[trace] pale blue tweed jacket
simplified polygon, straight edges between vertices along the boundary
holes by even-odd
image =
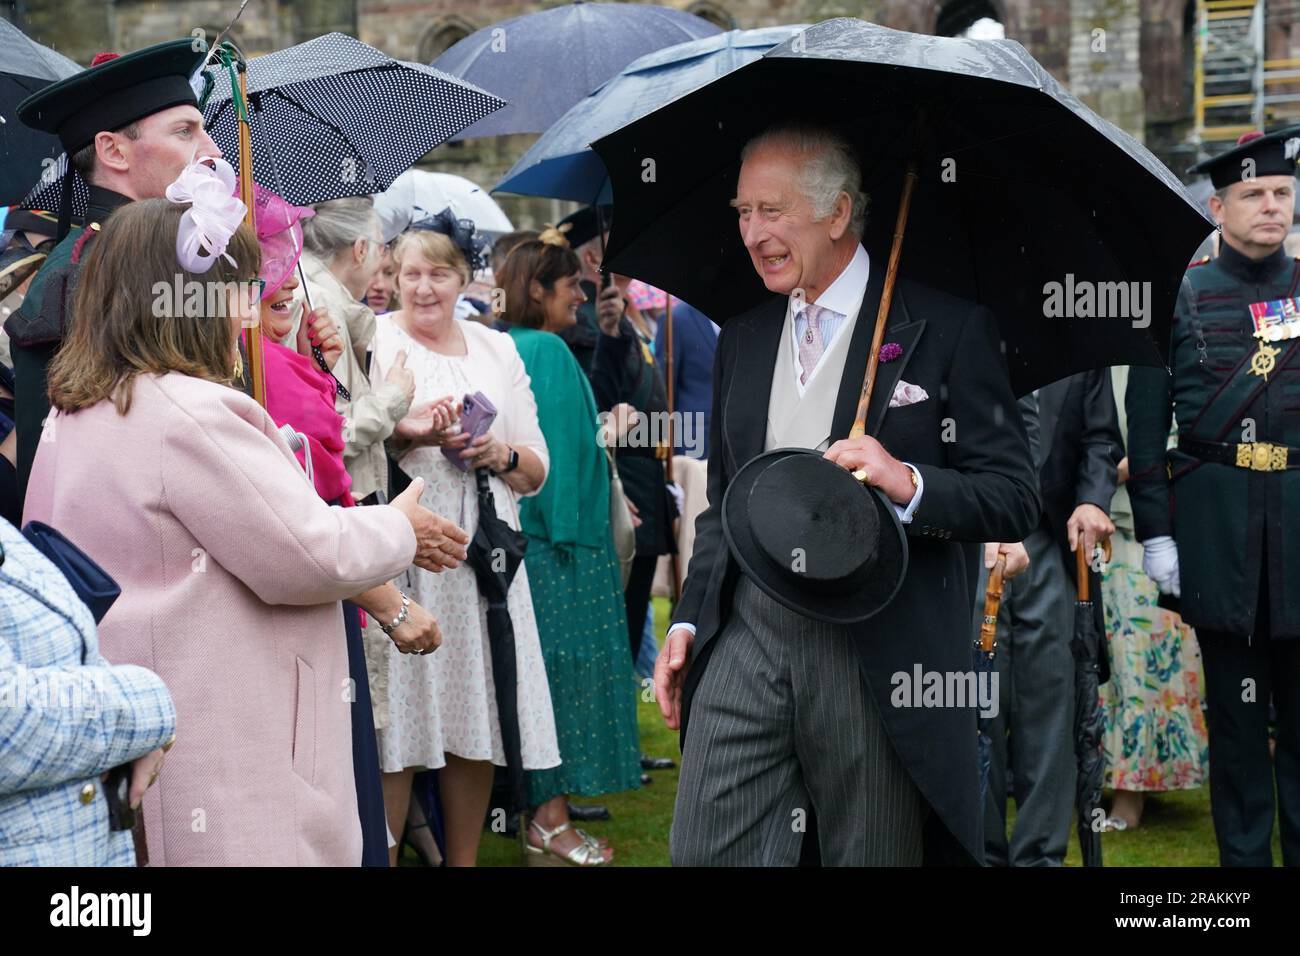
[[[135,857],[130,831],[111,832],[100,773],[157,749],[175,732],[176,715],[172,699],[160,676],[135,665],[110,665],[99,655],[94,618],[58,570],[9,523],[0,518],[0,540],[4,554],[0,569],[0,866],[133,866]]]

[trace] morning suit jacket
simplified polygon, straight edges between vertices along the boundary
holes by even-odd
[[[1075,374],[1037,390],[1040,443],[1035,457],[1043,505],[1042,523],[1060,549],[1072,595],[1077,591],[1076,560],[1068,545],[1067,523],[1076,506],[1090,502],[1108,515],[1117,483],[1117,467],[1124,453],[1109,368]],[[1090,587],[1099,634],[1106,630],[1100,574],[1090,570]],[[1109,680],[1109,658],[1102,653],[1100,681]]]
[[[916,466],[925,484],[923,498],[907,530],[910,555],[905,579],[890,606],[854,628],[861,668],[894,747],[935,814],[926,830],[926,860],[983,860],[982,818],[976,748],[976,710],[967,708],[896,708],[891,703],[891,676],[920,664],[924,671],[970,672],[971,607],[964,542],[1020,541],[1038,524],[1040,504],[1031,454],[991,314],[984,308],[901,278],[896,285],[884,340],[901,346],[901,358],[880,364],[866,428],[893,456]],[[764,449],[772,378],[788,300],[779,296],[725,322],[719,339],[714,372],[708,486],[709,508],[697,519],[695,547],[675,620],[697,626],[683,692],[682,745],[687,747],[691,698],[707,665],[713,641],[727,620],[738,569],[725,542],[721,520],[722,498],[734,474]],[[856,409],[884,279],[884,269],[872,269],[853,334],[832,420],[831,441],[847,437]],[[886,409],[899,379],[924,387],[930,398],[906,407]]]

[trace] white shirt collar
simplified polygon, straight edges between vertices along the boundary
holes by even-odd
[[[850,262],[814,302],[818,306],[829,309],[843,316],[850,317],[855,314],[861,303],[869,279],[870,267],[869,256],[860,241]],[[788,307],[793,315],[794,306],[803,304],[791,297]]]

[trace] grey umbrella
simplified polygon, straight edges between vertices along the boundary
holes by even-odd
[[[575,2],[508,19],[476,31],[442,53],[431,65],[487,89],[508,100],[512,104],[457,135],[456,139],[517,133],[539,133],[550,127],[564,112],[640,56],[662,48],[720,32],[719,28],[703,19],[680,10],[640,3],[591,3]]]

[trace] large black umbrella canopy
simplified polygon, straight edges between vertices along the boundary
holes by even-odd
[[[345,34],[333,33],[249,61],[247,81],[255,181],[296,205],[380,192],[429,151],[473,123],[505,105],[504,101],[466,82],[426,66],[400,61]],[[218,67],[209,67],[215,86],[204,111],[207,130],[229,161],[238,168],[238,125],[229,76]]]
[[[6,20],[0,18],[0,206],[18,204],[44,174],[54,178],[60,172],[56,162],[64,150],[56,136],[31,129],[16,118],[17,106],[27,97],[52,83],[82,71],[80,66],[61,54],[32,40]]]
[[[771,296],[755,273],[728,202],[735,194],[741,146],[778,119],[831,124],[858,149],[870,202],[864,243],[873,256],[873,268],[884,268],[907,161],[917,156],[920,170],[902,251],[899,274],[988,305],[999,319],[1014,388],[1020,394],[1075,372],[1115,364],[1162,364],[1177,289],[1192,252],[1213,226],[1172,173],[1138,142],[1085,107],[1014,41],[930,37],[843,18],[823,22],[779,45],[757,60],[593,143],[614,183],[615,213],[606,266],[674,293],[721,322]],[[1137,328],[1131,314],[1115,318],[1046,316],[1047,283],[1060,283],[1062,294],[1084,282],[1150,282],[1149,328]]]

